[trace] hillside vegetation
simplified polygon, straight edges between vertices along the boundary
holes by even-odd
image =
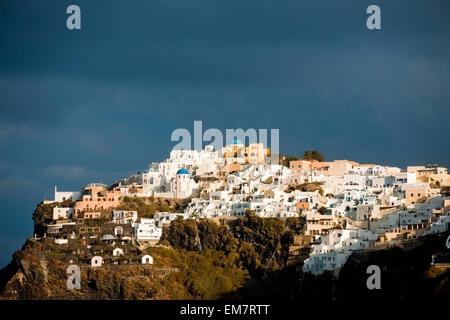
[[[265,270],[282,270],[287,256],[288,245],[292,242],[293,235],[302,229],[302,222],[297,218],[283,219],[264,219],[254,216],[244,218],[235,220],[221,226],[210,220],[173,221],[169,227],[164,229],[163,243],[169,245],[149,248],[142,251],[136,248],[132,251],[129,247],[130,256],[118,260],[119,264],[107,264],[98,268],[90,268],[89,263],[89,256],[84,256],[81,241],[79,246],[81,250],[79,254],[74,254],[74,248],[56,245],[48,237],[42,240],[28,239],[23,248],[15,253],[12,262],[0,272],[0,285],[1,297],[5,299],[220,299],[244,286],[253,278],[262,276]],[[68,290],[66,284],[67,278],[66,269],[71,263],[81,267],[81,290]],[[112,246],[98,242],[91,250],[103,252],[104,258],[109,259],[107,252],[113,250]],[[148,253],[154,258],[154,265],[143,265],[135,258]],[[37,216],[43,221],[51,210],[51,206],[39,206]],[[131,205],[140,204],[132,200]]]
[[[22,249],[16,252],[11,263],[0,272],[0,299],[221,299],[273,299],[318,300],[365,300],[370,301],[387,299],[393,301],[423,298],[450,297],[450,270],[429,265],[431,255],[439,252],[448,256],[449,250],[445,248],[445,240],[449,233],[418,238],[410,247],[395,246],[390,249],[382,250],[354,251],[336,278],[329,271],[319,276],[301,273],[293,267],[285,266],[294,235],[301,232],[304,222],[299,218],[277,219],[264,219],[251,215],[244,218],[232,220],[219,224],[211,220],[172,221],[170,225],[164,228],[160,246],[141,250],[136,247],[128,248],[129,255],[119,259],[118,264],[109,264],[96,268],[91,268],[88,263],[89,257],[80,252],[54,244],[49,237],[46,241],[28,239]],[[379,265],[382,271],[382,290],[367,290],[367,265]],[[66,269],[71,263],[81,267],[81,290],[68,290],[66,284],[67,278]],[[150,254],[154,260],[154,265],[142,265],[137,258],[144,254]],[[99,242],[93,250],[102,250],[105,258],[113,247]],[[50,207],[41,207],[37,209],[43,222]]]
[[[233,220],[222,226],[210,220],[201,220],[175,221],[171,223],[170,227],[164,230],[161,241],[179,249],[200,252],[209,249],[222,252],[229,257],[235,257],[234,266],[246,269],[253,277],[262,275],[265,270],[278,270],[285,265],[289,246],[293,241],[294,234],[300,233],[303,227],[303,221],[299,218],[280,219],[276,218],[263,219],[257,216],[249,216],[244,218]]]

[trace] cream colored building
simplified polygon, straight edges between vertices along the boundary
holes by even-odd
[[[407,205],[415,203],[421,203],[427,201],[427,200],[429,196],[430,189],[428,184],[424,183],[419,183],[415,184],[406,184],[402,185],[402,191],[404,192],[405,200],[405,204]]]
[[[318,213],[307,213],[306,218],[306,224],[305,235],[313,236],[318,235],[326,235],[332,229],[339,225],[338,219],[333,215],[325,215]]]
[[[264,148],[263,143],[252,143],[246,148],[247,162],[250,164],[260,164],[264,163],[265,156],[268,155],[268,149]]]
[[[431,165],[427,166],[407,166],[407,172],[416,173],[418,181],[425,182],[439,182],[440,185],[450,185],[450,182],[447,168],[443,167],[440,167],[436,165]]]
[[[331,162],[321,162],[314,160],[303,160],[290,161],[290,169],[297,172],[317,172],[322,173],[327,176],[342,176],[352,170],[353,167],[358,165],[358,163],[352,161],[346,160],[335,160]]]
[[[269,155],[269,149],[264,147],[263,143],[251,143],[247,148],[239,139],[235,138],[231,143],[222,148],[222,153],[227,163],[238,163],[245,164],[243,163],[256,164],[264,164],[265,157]]]

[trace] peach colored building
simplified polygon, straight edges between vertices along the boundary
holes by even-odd
[[[308,212],[310,209],[310,203],[305,201],[306,202],[298,202],[296,203],[297,211],[300,212],[300,211],[303,212]]]
[[[98,196],[94,196],[84,195],[82,200],[75,202],[75,214],[78,215],[83,212],[102,210],[116,207],[120,205],[121,195],[120,191],[112,190],[114,191],[105,192],[105,195]]]
[[[95,211],[91,212],[85,212],[83,217],[85,218],[83,219],[97,219],[101,217],[101,212]]]
[[[314,171],[322,171],[326,172],[332,164],[332,162],[321,162],[315,161],[311,163],[311,169]]]
[[[311,170],[311,164],[314,163],[319,163],[318,161],[314,160],[297,160],[293,161],[290,161],[289,165],[290,169],[296,172],[309,171]]]
[[[332,162],[321,162],[314,160],[297,160],[290,162],[290,169],[297,172],[308,171],[321,172],[325,175],[332,176],[342,176],[346,173],[350,171],[353,167],[358,165],[358,163],[353,161],[343,160],[335,160]]]

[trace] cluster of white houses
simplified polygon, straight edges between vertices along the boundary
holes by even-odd
[[[94,256],[90,259],[90,263],[91,267],[101,267],[103,264],[104,263],[103,258],[102,256]],[[150,255],[146,254],[141,257],[140,262],[142,264],[153,264],[153,257]],[[124,255],[123,254],[123,250],[120,248],[116,248],[113,252],[114,256]]]
[[[81,192],[62,192],[55,190],[55,202],[62,202],[68,199],[75,201],[70,208],[55,207],[53,213],[54,225],[49,225],[49,229],[61,229],[64,224],[73,224],[72,217],[82,217],[90,219],[100,218],[105,210],[112,210],[111,223],[115,225],[130,225],[133,230],[130,238],[140,241],[158,241],[161,236],[163,223],[170,222],[180,216],[184,219],[194,219],[228,217],[241,217],[251,212],[263,218],[277,217],[284,218],[301,216],[306,219],[304,235],[315,237],[310,256],[304,263],[303,270],[317,274],[341,267],[352,251],[413,237],[434,233],[446,232],[450,221],[450,198],[446,198],[439,193],[441,187],[450,185],[447,169],[436,165],[420,166],[410,166],[404,169],[373,164],[362,164],[346,160],[337,160],[330,162],[320,162],[313,160],[290,161],[289,167],[270,163],[264,160],[271,153],[260,144],[255,144],[245,147],[239,140],[235,139],[219,153],[209,146],[202,150],[175,150],[170,153],[170,158],[160,163],[152,163],[147,170],[110,187],[96,183],[87,185]],[[139,218],[138,212],[116,210],[124,197],[151,197],[191,199],[183,213],[158,213],[151,219]],[[304,189],[305,185],[317,187]]]

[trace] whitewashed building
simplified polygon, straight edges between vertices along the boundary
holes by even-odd
[[[53,208],[52,220],[66,219],[71,218],[74,212],[74,208],[65,208],[57,207],[57,206]]]
[[[91,258],[91,267],[101,267],[103,263],[103,258],[100,256],[95,256]]]
[[[144,264],[153,264],[153,257],[150,255],[144,255],[141,259],[141,263]]]
[[[114,210],[112,213],[112,222],[118,224],[126,224],[130,223],[132,224],[136,222],[138,217],[138,215],[137,211],[118,210]]]
[[[136,223],[135,226],[135,237],[137,240],[148,241],[155,241],[159,240],[162,234],[162,228],[157,227],[154,219],[151,219],[141,218],[141,221]]]
[[[113,256],[119,256],[124,254],[124,252],[122,248],[115,248],[113,251]]]

